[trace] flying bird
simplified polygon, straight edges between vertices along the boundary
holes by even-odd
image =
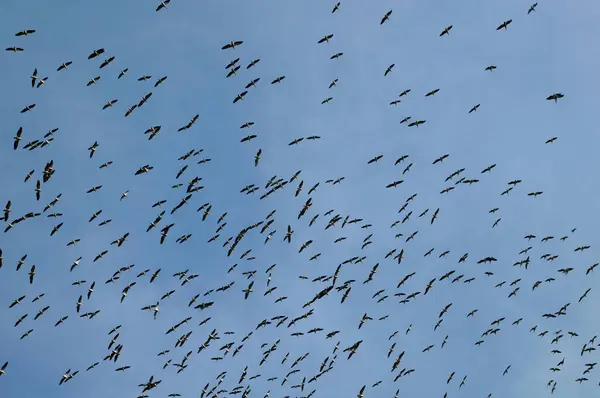
[[[445,35],[450,35],[450,32],[453,27],[453,25],[450,25],[445,28],[444,29],[439,35],[441,37]]]
[[[392,13],[392,10],[389,10],[383,17],[381,20],[380,25],[382,25],[387,21],[389,20]]]
[[[88,59],[92,59],[95,58],[100,55],[104,53],[106,51],[102,48],[101,48],[94,50],[88,57]]]
[[[230,49],[235,49],[235,47],[239,46],[244,43],[242,42],[244,41],[231,41],[222,47],[222,50]]]
[[[318,44],[324,43],[328,43],[330,39],[335,35],[333,34],[328,34],[324,36],[319,40],[318,39]]]
[[[528,10],[527,15],[528,15],[532,12],[534,12],[538,4],[537,2],[530,6],[530,8]]]
[[[171,0],[162,0],[156,9],[156,12],[163,10],[161,9],[166,9],[168,4],[169,4]]]
[[[507,30],[508,24],[509,26],[512,22],[512,19],[510,19],[505,21],[496,28],[497,31],[502,30],[502,29]]]
[[[32,29],[27,29],[16,33],[15,36],[19,37],[22,36],[27,36],[32,34],[36,32],[36,30]]]
[[[548,100],[552,100],[556,103],[559,99],[563,98],[565,96],[561,93],[555,93],[550,95],[545,99]]]

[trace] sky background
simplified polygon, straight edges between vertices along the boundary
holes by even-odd
[[[366,383],[365,397],[416,396],[508,397],[549,395],[548,380],[557,381],[555,397],[588,397],[597,394],[599,378],[594,370],[583,384],[574,381],[598,354],[579,355],[582,346],[598,333],[596,275],[585,270],[598,260],[596,242],[598,204],[597,112],[599,4],[593,1],[540,1],[535,13],[528,14],[529,2],[343,1],[338,12],[331,14],[335,1],[196,2],[173,0],[164,11],[154,12],[159,2],[106,0],[100,3],[5,0],[0,5],[0,38],[4,47],[24,47],[22,53],[1,53],[0,205],[12,200],[11,220],[31,211],[38,212],[60,192],[61,200],[52,210],[0,234],[4,265],[0,272],[0,364],[10,362],[0,381],[1,397],[137,397],[151,374],[163,381],[150,397],[194,397],[223,370],[229,372],[220,388],[232,390],[247,365],[252,397],[306,396],[316,388],[315,398],[354,397]],[[363,263],[343,265],[337,283],[355,279],[349,298],[342,305],[337,290],[314,305],[314,315],[290,328],[273,324],[255,331],[238,355],[211,362],[222,345],[235,341],[232,351],[261,320],[283,315],[293,319],[307,311],[301,306],[328,285],[313,278],[333,274],[338,264],[353,256],[367,256]],[[250,231],[229,258],[223,242],[276,209],[273,240],[263,245],[267,232]],[[313,376],[339,340],[341,350],[360,340],[364,342],[350,361],[340,351],[332,370],[300,391],[289,387]],[[51,145],[32,151],[11,149],[17,128],[23,127],[22,145],[58,127]],[[452,270],[465,275],[460,282],[436,281],[431,292],[405,305],[393,294],[423,292],[428,282]],[[185,195],[184,188],[170,188],[179,182],[186,184],[198,175],[204,188],[172,216],[167,214]],[[167,200],[162,226],[176,223],[161,246],[159,229],[144,231],[161,210],[150,206],[160,199]],[[119,324],[123,352],[117,364],[106,362],[109,330]],[[464,167],[464,176],[481,180],[441,195],[447,175]],[[265,183],[274,175],[287,180],[301,169],[298,179],[262,201]],[[97,288],[81,312],[102,310],[93,320],[78,317],[74,305],[94,280]],[[57,172],[42,188],[40,202],[35,201],[34,184],[50,159]],[[393,383],[392,360],[405,349],[401,366],[416,372]],[[360,223],[323,229],[334,214],[364,219]],[[493,320],[504,317],[499,333],[474,346]],[[202,312],[186,306],[195,294],[216,304]],[[142,309],[175,288],[173,296],[161,301],[158,319]],[[256,270],[254,292],[244,301],[245,271]],[[187,369],[178,375],[174,366],[161,369],[167,359],[177,364],[192,349]],[[173,274],[187,269],[200,276],[183,287]],[[150,91],[153,98],[125,119],[125,110]],[[33,68],[49,79],[39,90],[30,87]],[[214,328],[221,338],[199,354],[195,352]],[[250,80],[261,77],[242,102],[231,102]],[[296,216],[316,183],[312,207],[301,220]],[[310,352],[285,385],[280,386],[293,361]],[[239,56],[241,69],[227,80],[225,65]],[[113,284],[104,284],[118,268],[136,264]],[[216,242],[207,244],[224,212],[226,224]],[[529,269],[512,265],[529,245]],[[278,289],[266,297],[266,268],[275,263],[270,284]],[[81,372],[60,388],[58,381],[67,368]],[[263,352],[280,338],[279,348],[259,367]],[[398,122],[406,117],[428,121],[417,129]],[[440,309],[453,302],[439,329],[433,331]],[[406,256],[400,265],[385,253],[403,248]],[[178,336],[194,330],[184,348],[173,348]],[[195,210],[206,202],[213,206],[205,222]],[[543,319],[569,302],[568,316]],[[158,124],[162,131],[149,142],[143,132]],[[224,51],[220,48],[232,39],[245,41],[237,49]],[[251,183],[262,189],[249,197],[238,192]],[[192,321],[166,336],[168,328],[191,315]],[[109,243],[128,231],[131,236],[121,248]],[[134,177],[134,172],[146,163],[155,166],[150,173]],[[397,107],[388,105],[405,89],[412,90]],[[184,162],[177,158],[200,147],[203,153]],[[282,241],[288,224],[295,230],[291,245]],[[362,284],[375,263],[380,265],[372,283]],[[324,331],[291,338],[290,334],[317,327]],[[322,138],[289,146],[293,139],[313,135]],[[514,179],[523,180],[509,195],[500,195]],[[200,118],[188,131],[176,132],[198,113]],[[389,297],[380,304],[371,296],[383,288]],[[124,286],[136,280],[123,304],[119,302]],[[235,281],[228,292],[202,294]],[[412,271],[417,274],[398,290],[397,282]],[[544,99],[555,91],[566,96],[556,103]],[[107,52],[92,61],[86,58],[97,47]],[[521,288],[515,298],[507,298],[516,279]],[[412,211],[410,220],[391,229],[390,225]],[[186,232],[194,235],[180,246],[174,240]],[[560,256],[552,263],[539,258],[545,252]],[[397,212],[412,194],[418,194],[401,215]],[[476,264],[487,255],[499,259],[494,264]],[[22,29],[36,29],[30,37],[14,37]],[[99,147],[91,160],[87,148],[97,140]],[[150,285],[149,275],[160,267],[162,275]],[[327,45],[316,42],[329,32],[335,35]],[[356,329],[365,312],[375,319]],[[29,285],[27,273],[36,264],[35,282]],[[557,330],[565,334],[559,344],[550,344]],[[99,70],[101,61],[115,55],[114,63]],[[11,310],[8,305],[23,294],[28,297]],[[32,318],[45,305],[51,308],[37,321]],[[507,18],[513,20],[506,31],[495,31]],[[81,266],[70,274],[69,267],[81,255]],[[392,8],[391,20],[380,26],[381,17]],[[263,149],[259,167],[253,167],[257,149]],[[25,265],[15,273],[16,262],[27,253]],[[58,65],[72,60],[69,70],[56,72]],[[310,238],[314,243],[299,255],[299,247]],[[397,179],[405,180],[397,189],[384,188]],[[248,133],[259,136],[249,143],[239,143]],[[95,263],[91,260],[106,248],[109,254]],[[556,278],[532,291],[533,282]],[[454,25],[449,36],[438,37],[447,25]],[[361,250],[363,240],[372,232],[371,245]],[[19,113],[23,106],[37,104],[31,113]],[[30,316],[17,328],[12,325],[25,313]],[[102,110],[103,104],[118,98],[114,108]],[[64,213],[61,219],[44,217],[52,211]],[[60,221],[65,223],[53,237],[48,234]],[[102,215],[89,224],[90,215],[102,208]],[[190,165],[178,181],[174,178],[183,165]],[[261,61],[249,71],[245,66],[256,57]],[[429,219],[437,207],[440,215],[432,226]],[[161,75],[169,78],[155,89],[153,84]],[[255,260],[239,259],[248,248]],[[93,195],[85,192],[98,184],[104,187]],[[325,332],[341,330],[333,339],[325,339]],[[564,357],[560,373],[549,371]],[[386,352],[394,341],[397,349],[389,359]],[[36,174],[25,184],[22,180],[32,168]],[[589,296],[579,304],[577,299],[591,286]],[[85,84],[96,75],[102,78],[89,88]],[[580,245],[591,245],[590,251],[573,252]],[[63,326],[53,327],[59,318],[69,315]],[[248,131],[238,128],[249,121],[256,123]],[[396,158],[410,155],[401,165],[393,166]],[[376,155],[384,155],[375,165],[366,163]],[[105,170],[97,167],[108,160],[115,162]],[[556,270],[573,266],[567,277]],[[113,370],[126,364],[132,368],[122,373]],[[302,193],[294,197],[299,182],[304,180]],[[411,242],[404,241],[413,231],[420,231]],[[66,243],[78,237],[79,244],[66,248]],[[391,74],[383,76],[388,65],[396,64]],[[431,163],[444,154],[450,154],[442,163]],[[544,191],[540,197],[526,196],[531,191]],[[324,182],[344,176],[336,186]],[[87,373],[85,369],[98,360],[100,365]],[[479,172],[495,163],[492,173]],[[268,84],[283,75],[281,84]],[[440,88],[432,98],[425,93]],[[456,263],[467,252],[467,262]],[[530,243],[522,237],[536,234]]]

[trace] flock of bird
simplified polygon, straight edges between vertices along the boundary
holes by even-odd
[[[144,355],[164,358],[164,363],[138,382],[138,398],[186,396],[164,388],[167,379],[175,380],[196,362],[211,361],[220,372],[214,380],[196,372],[193,378],[201,398],[230,396],[253,397],[320,397],[318,386],[343,362],[357,360],[373,345],[385,345],[385,354],[379,359],[390,371],[373,380],[356,380],[355,374],[345,382],[354,384],[357,398],[382,397],[381,386],[393,385],[394,397],[408,396],[403,392],[403,381],[415,372],[429,372],[426,368],[414,366],[414,358],[453,344],[453,336],[444,327],[444,320],[464,318],[472,340],[464,350],[473,354],[513,327],[544,340],[553,359],[547,367],[547,389],[552,394],[564,383],[599,383],[596,368],[597,336],[553,327],[553,320],[565,316],[591,294],[591,286],[560,306],[534,316],[508,319],[501,314],[490,319],[485,328],[473,331],[468,322],[488,314],[479,314],[476,299],[468,311],[462,314],[453,301],[434,300],[435,314],[420,313],[414,324],[405,325],[394,313],[381,313],[377,304],[397,300],[399,308],[418,308],[416,303],[431,300],[443,285],[453,285],[453,294],[460,295],[459,285],[478,284],[502,292],[505,300],[515,300],[526,290],[542,293],[547,284],[564,284],[571,272],[591,276],[598,265],[562,264],[553,242],[581,254],[592,247],[578,238],[575,227],[556,236],[528,233],[521,248],[501,258],[495,254],[480,255],[435,248],[416,254],[419,262],[438,260],[435,277],[419,280],[424,264],[407,263],[406,256],[415,256],[411,244],[445,216],[443,198],[455,190],[464,190],[485,180],[498,166],[494,163],[484,165],[480,170],[447,169],[445,181],[430,181],[439,186],[439,205],[422,207],[418,193],[407,192],[387,226],[375,225],[358,215],[339,212],[324,196],[314,200],[316,192],[329,192],[353,176],[339,176],[323,181],[305,180],[301,169],[290,175],[278,175],[237,188],[243,200],[267,201],[274,206],[266,215],[251,216],[255,221],[235,230],[235,210],[226,209],[217,201],[206,201],[211,187],[203,185],[203,167],[213,159],[201,149],[193,148],[171,160],[182,165],[168,186],[178,193],[178,202],[151,196],[149,205],[156,214],[143,225],[116,231],[99,252],[78,249],[86,238],[63,234],[63,225],[88,222],[103,228],[114,220],[101,208],[94,208],[86,220],[72,218],[63,202],[71,201],[52,180],[63,171],[42,151],[63,133],[56,127],[39,136],[28,127],[16,126],[12,142],[1,141],[17,152],[30,152],[40,167],[10,171],[24,176],[31,198],[9,197],[0,192],[4,237],[33,227],[42,216],[54,220],[49,234],[61,252],[66,246],[74,261],[62,265],[0,244],[0,273],[17,272],[29,286],[28,293],[16,296],[7,303],[12,319],[5,320],[19,330],[20,340],[36,339],[49,328],[80,328],[76,323],[103,317],[103,304],[114,297],[95,297],[118,285],[120,304],[127,305],[130,296],[162,280],[170,288],[138,308],[162,329],[161,310],[175,294],[187,297],[186,317],[164,327],[172,347],[146,347]],[[111,79],[136,79],[145,89],[136,102],[124,104],[115,96],[98,106],[98,112],[121,112],[125,118],[133,117],[169,83],[167,76],[133,75],[126,66],[113,74],[110,67],[120,58],[108,48],[94,48],[84,57],[60,60],[51,72],[32,66],[28,84],[40,91],[84,62],[97,64],[98,72],[82,83],[89,87]],[[195,240],[199,229],[211,229],[207,247],[222,252],[225,264],[212,264],[229,282],[217,286],[205,279],[203,266],[192,263],[180,270],[175,264],[115,266],[110,259],[113,252],[127,248],[128,238],[144,239],[146,245],[204,244]],[[63,388],[77,380],[92,377],[96,368],[107,367],[123,373],[136,366],[122,337],[131,325],[117,323],[107,330],[105,354],[95,358],[81,358],[90,364],[84,367],[74,364],[57,370],[56,383]],[[211,326],[211,320],[259,295],[270,302],[269,313],[256,325],[236,325],[241,329],[224,330]],[[367,168],[386,162],[397,168],[398,178],[380,188],[402,190],[414,164],[411,154],[400,154],[392,160],[380,153],[364,155]],[[348,301],[357,332],[313,322],[325,301],[333,308]],[[226,79],[256,71],[261,58],[243,60],[235,54],[248,42],[236,39],[222,44],[221,50],[233,58],[224,68]],[[459,365],[440,382],[443,398],[455,396],[471,382]],[[119,167],[119,160],[106,158],[102,148],[110,143],[92,137],[86,155],[101,172],[110,167]],[[297,252],[295,262],[317,264],[312,268],[270,263],[268,249],[275,245],[287,245]],[[567,339],[577,343],[583,364],[572,381],[556,377],[571,359],[563,345]],[[499,196],[519,195],[536,198],[545,192],[516,178],[497,188]],[[42,268],[69,283],[77,294],[60,289],[50,292],[34,291]],[[41,33],[31,28],[15,33],[15,42],[6,52],[27,52],[27,43]],[[369,248],[382,227],[390,228],[397,244],[377,252]],[[252,99],[252,91],[265,81],[253,76],[231,100],[234,106]],[[416,96],[432,97],[443,91],[435,87],[421,94],[406,87],[388,105],[396,107]],[[72,187],[92,200],[111,181],[91,177],[88,186]],[[241,124],[240,144],[250,146],[261,141],[252,120]],[[260,347],[260,353],[249,356],[244,367],[234,370],[226,364],[252,344]],[[289,354],[299,340],[312,335],[319,340],[318,347],[295,357]],[[350,239],[349,257],[339,260],[330,259],[323,250]],[[118,171],[141,179],[162,167],[150,161],[135,169]],[[433,329],[436,339],[416,348],[409,338],[420,329]],[[314,232],[314,238],[297,238],[299,226],[338,235],[330,242],[317,242],[324,232]],[[517,267],[522,276],[507,281],[496,278],[497,267]],[[0,391],[6,378],[16,377],[0,349]],[[261,168],[261,158],[269,152],[256,145],[251,159],[243,160],[252,168]],[[149,141],[166,132],[162,125],[152,125],[138,135]],[[179,123],[175,133],[194,129],[201,118],[199,113]],[[57,308],[48,301],[50,295],[74,297],[70,306]],[[406,115],[399,124],[422,129],[428,120]],[[441,152],[427,167],[444,168],[453,155]],[[42,106],[32,100],[19,111],[32,119]],[[290,146],[327,137],[325,132],[292,139]],[[505,363],[497,376],[509,377],[513,371],[520,372],[519,363]],[[564,94],[550,90],[544,99],[552,106],[559,106]],[[492,206],[490,228],[497,228],[502,221],[501,208]],[[314,42],[320,46],[334,45],[337,35],[327,32]],[[388,341],[371,341],[365,329],[382,330]],[[371,296],[367,304],[351,304],[356,291]],[[110,201],[122,202],[137,194],[132,187]],[[107,280],[95,280],[100,265],[112,269]],[[265,78],[270,85],[285,84],[285,73]],[[195,230],[181,230],[182,217],[195,220]],[[271,341],[262,340],[261,333],[267,328],[281,337]],[[393,23],[393,10],[383,13],[379,25]],[[453,34],[453,24],[440,29],[440,41]],[[512,18],[494,27],[500,33],[513,27]],[[345,11],[340,1],[331,8],[332,19]],[[265,374],[263,364],[273,362],[280,373]],[[155,11],[166,12],[171,1],[160,1]],[[341,82],[333,76],[327,89],[332,93]],[[292,301],[301,304],[278,311],[278,304]],[[395,72],[393,63],[381,71],[384,78]],[[499,66],[482,64],[482,70],[493,74]],[[304,366],[309,355],[318,361],[317,367]],[[333,50],[330,60],[342,59],[345,53]],[[537,2],[522,12],[526,16],[536,12]],[[334,93],[320,100],[324,106],[334,101]],[[279,286],[306,283],[287,292]],[[474,113],[482,106],[478,102],[464,112]],[[293,216],[280,215],[292,206]],[[546,144],[554,144],[558,137],[548,137]],[[415,325],[426,318],[427,325]],[[208,288],[200,291],[199,281]],[[33,206],[22,206],[34,199]]]

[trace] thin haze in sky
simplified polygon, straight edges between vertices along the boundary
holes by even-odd
[[[0,235],[0,368],[0,397],[197,397],[395,397],[518,397],[522,396],[591,397],[598,393],[596,296],[597,152],[600,142],[596,131],[600,5],[593,1],[540,0],[536,7],[522,1],[342,1],[338,8],[335,1],[171,1],[157,12],[160,2],[107,0],[100,2],[5,0],[0,5],[1,71],[0,207],[11,201]]]

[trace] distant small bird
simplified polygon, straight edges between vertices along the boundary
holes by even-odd
[[[561,93],[554,93],[547,97],[546,100],[555,100],[553,101],[557,102],[559,98],[560,99],[564,97],[565,96]]]
[[[381,20],[380,25],[382,25],[387,21],[389,20],[392,13],[392,10],[389,10],[383,17]]]
[[[156,9],[157,12],[163,9],[166,9],[168,4],[170,3],[170,0],[162,0]]]
[[[26,30],[24,30],[19,32],[14,35],[18,37],[22,36],[26,36],[32,34],[36,32],[36,30],[30,29]]]
[[[528,10],[527,15],[528,15],[532,12],[534,12],[538,4],[537,2],[533,4]]]
[[[242,42],[244,41],[231,41],[222,47],[222,50],[230,49],[235,49],[235,47],[239,46],[244,43]]]

